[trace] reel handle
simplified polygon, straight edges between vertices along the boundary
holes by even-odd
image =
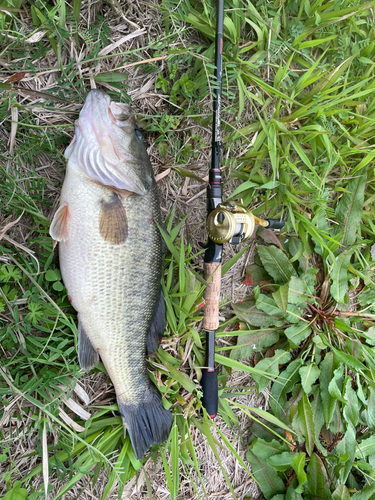
[[[207,369],[203,369],[201,382],[203,393],[202,404],[212,419],[216,415],[218,410],[218,384],[217,373],[214,368],[215,348],[215,331],[219,326],[219,308],[221,281],[221,263],[210,263],[204,262],[204,278],[208,283],[204,292],[205,306],[205,312],[203,322],[203,327],[206,332],[206,363]]]
[[[284,221],[275,219],[267,219],[265,220],[269,223],[268,224],[267,228],[272,229],[280,229],[284,227],[285,223]]]
[[[203,392],[202,404],[211,418],[215,417],[218,411],[218,384],[217,371],[203,370],[202,375],[201,383]]]
[[[209,282],[204,292],[205,306],[205,312],[203,322],[203,329],[207,331],[215,331],[219,326],[219,306],[221,282],[221,263],[204,263],[204,279]]]

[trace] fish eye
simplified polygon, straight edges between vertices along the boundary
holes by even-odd
[[[138,138],[138,139],[142,140],[143,138],[141,131],[139,129],[135,129],[135,133]]]

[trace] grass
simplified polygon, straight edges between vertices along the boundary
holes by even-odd
[[[210,498],[215,491],[196,443],[196,434],[202,434],[206,453],[222,476],[222,498],[243,498],[248,491],[255,497],[278,500],[323,498],[366,500],[374,496],[374,318],[374,205],[375,35],[373,26],[375,1],[251,2],[247,0],[226,3],[222,110],[224,192],[254,208],[254,214],[285,219],[286,225],[281,235],[259,230],[250,264],[246,263],[247,247],[237,253],[227,248],[222,305],[223,320],[218,332],[217,361],[220,365],[220,417],[214,424],[201,410],[199,382],[204,361],[204,342],[200,324],[204,283],[201,279],[204,201],[200,195],[209,164],[215,2],[163,0],[140,11],[135,4],[128,13],[115,0],[96,9],[76,0],[70,5],[63,2],[4,0],[0,1],[0,59],[2,82],[0,86],[1,153],[0,178],[0,340],[2,352],[0,367],[0,459],[2,466],[0,493],[5,499],[76,496],[97,488],[102,499],[122,495],[142,473],[149,499],[156,495],[151,472],[159,463],[170,498]],[[91,85],[106,89],[113,99],[133,103],[151,146],[150,157],[161,179],[159,183],[169,232],[164,283],[168,324],[163,346],[149,362],[150,373],[176,417],[168,443],[152,449],[143,461],[136,460],[128,438],[123,437],[121,420],[102,364],[90,376],[80,374],[76,352],[76,314],[69,304],[47,229],[58,200],[65,167],[63,151],[72,137],[74,120]],[[251,374],[255,385],[232,386],[234,372]],[[268,395],[264,410],[248,402],[254,390]],[[241,467],[240,484],[226,467],[222,447],[231,457],[233,468]],[[239,427],[246,434],[238,451],[236,440]],[[132,33],[118,48],[110,44]],[[135,36],[135,24],[146,31]]]

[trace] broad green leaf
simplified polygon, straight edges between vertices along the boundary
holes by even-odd
[[[294,269],[288,258],[285,253],[278,248],[271,246],[266,247],[264,246],[258,246],[257,248],[259,256],[265,269],[274,279],[276,283],[283,285],[287,283],[290,280],[291,276],[296,274]]]
[[[319,378],[320,382],[321,394],[321,398],[323,407],[323,411],[325,422],[328,427],[332,419],[336,404],[336,400],[330,395],[328,388],[330,382],[333,377],[334,370],[336,369],[339,363],[334,357],[332,352],[327,352],[324,359],[320,364],[321,373]]]
[[[299,263],[301,268],[305,269],[304,263],[305,265],[307,262],[307,258],[303,255],[304,251],[304,246],[301,241],[297,238],[291,238],[288,242],[288,251],[291,257],[290,260],[291,264],[292,263],[298,260]]]
[[[261,360],[256,366],[257,370],[265,371],[273,378],[279,374],[279,365],[287,363],[291,357],[291,353],[281,350],[276,350],[274,356]],[[253,376],[254,381],[257,383],[257,388],[259,393],[263,391],[267,386],[269,382],[270,377],[266,377],[258,373],[254,373]]]
[[[54,270],[50,269],[46,272],[45,277],[45,279],[48,281],[54,281],[61,280],[61,274],[59,270],[57,269]]]
[[[249,358],[253,352],[261,351],[263,348],[275,345],[279,338],[279,333],[275,330],[261,330],[263,331],[255,332],[257,331],[248,334],[239,336],[237,341],[237,345],[235,349],[231,350],[230,357],[235,360]]]
[[[266,460],[268,464],[272,466],[276,471],[284,472],[285,471],[290,467],[291,467],[292,461],[295,455],[294,453],[290,452],[284,452],[280,454],[276,454],[270,457]]]
[[[321,398],[321,390],[320,385],[315,385],[312,389],[313,399],[311,402],[311,406],[313,414],[314,425],[315,429],[315,445],[319,450],[323,456],[327,455],[326,449],[321,445],[320,440],[320,433],[322,428],[324,424],[324,420],[323,409]]]
[[[311,457],[314,446],[315,432],[312,409],[307,396],[304,391],[302,397],[298,405],[298,419],[297,419],[299,427],[305,439],[306,446],[306,450]]]
[[[368,438],[363,440],[358,443],[357,450],[355,454],[356,459],[357,458],[362,459],[366,457],[375,453],[375,435],[373,435]]]
[[[299,322],[287,328],[284,332],[287,338],[296,346],[297,346],[311,334],[311,329],[309,326],[309,324],[303,321],[299,321]]]
[[[359,304],[363,307],[367,305],[375,303],[375,289],[371,288],[365,288],[363,292],[359,294],[358,299]],[[375,327],[370,327],[373,328]]]
[[[347,487],[343,484],[341,484],[336,488],[332,494],[333,500],[350,500],[350,493]]]
[[[260,438],[250,445],[251,451],[261,458],[266,459],[277,454],[281,453],[286,451],[287,446],[283,443],[280,442],[273,438],[270,442]]]
[[[331,346],[330,347],[331,349],[335,355],[335,357],[349,367],[356,371],[360,370],[367,371],[367,369],[365,365],[360,361],[350,354],[344,352]],[[327,346],[327,342],[329,345],[329,342],[325,338],[324,342]]]
[[[326,474],[325,469],[323,464],[316,454],[312,453],[309,464],[307,468],[307,488],[306,488],[312,497],[312,498],[322,500],[332,500],[330,490],[326,478]]]
[[[357,426],[359,418],[359,405],[358,398],[355,392],[352,387],[352,380],[349,378],[346,384],[345,395],[344,397],[348,404],[344,408],[344,416],[347,422],[352,422],[353,426]]]
[[[307,366],[305,366],[301,367],[299,371],[301,379],[302,386],[304,391],[307,395],[310,394],[311,390],[312,390],[312,386],[318,378],[320,374],[320,370],[319,369],[316,365],[315,363],[311,363]]]
[[[330,290],[332,297],[339,303],[344,303],[344,299],[346,294],[348,290],[348,267],[350,263],[352,252],[348,253],[343,253],[338,256],[332,267],[331,276],[332,284]]]
[[[267,464],[265,458],[260,458],[259,455],[254,452],[250,449],[246,455],[247,460],[249,461],[251,465],[252,471],[259,486],[265,498],[268,500],[272,499],[275,495],[285,493],[285,488],[284,483],[275,470],[271,466]]]
[[[369,395],[368,399],[365,403],[365,409],[362,414],[362,418],[365,418],[367,424],[372,431],[374,431],[375,429],[375,392],[374,390],[370,385],[369,390]]]
[[[282,313],[276,303],[270,296],[260,293],[256,301],[256,305],[258,309],[270,315],[275,316],[282,316]]]
[[[284,319],[279,316],[281,315],[271,315],[257,309],[254,299],[246,299],[246,300],[233,304],[233,308],[238,317],[245,322],[253,326],[263,328],[267,328],[271,326],[280,326],[284,323]]]
[[[333,372],[333,376],[330,382],[329,381],[328,390],[330,395],[337,400],[340,401],[345,404],[346,402],[342,394],[343,386],[343,370],[341,365]]]
[[[297,489],[296,487],[296,492],[299,493],[303,493],[304,489],[303,486],[304,484],[307,480],[307,476],[304,469],[305,467],[305,460],[306,456],[305,453],[299,453],[298,455],[294,454],[293,453],[294,456],[291,465],[295,472],[299,483]]]
[[[375,327],[371,326],[373,327],[367,328],[369,329],[365,332],[362,332],[361,335],[366,339],[366,343],[372,346],[375,346]]]
[[[299,357],[288,364],[285,370],[283,370],[272,385],[271,392],[270,405],[273,413],[280,418],[289,416],[283,414],[287,397],[287,393],[291,392],[295,385],[300,379],[299,371],[298,369],[301,365],[302,361]]]
[[[348,457],[343,468],[342,467],[339,473],[340,482],[346,483],[348,476],[351,471],[355,456],[356,444],[356,436],[355,429],[353,425],[349,423],[346,431],[344,436],[336,446],[335,453],[340,456],[347,455]]]
[[[2,498],[2,500],[26,500],[28,493],[27,489],[23,488],[21,488],[21,484],[22,485],[20,481],[15,481],[12,487]]]
[[[274,293],[272,295],[276,304],[283,314],[285,317],[288,304],[288,295],[289,285],[288,283],[280,286],[278,290]]]
[[[372,482],[366,486],[360,491],[354,494],[351,498],[353,500],[373,500],[373,496],[375,493],[375,482]]]
[[[305,282],[295,276],[292,276],[289,282],[288,297],[288,303],[293,304],[300,305],[305,303],[307,299],[306,290],[306,286]]]
[[[296,478],[294,478],[289,485],[288,488],[287,492],[285,496],[285,500],[303,500],[303,498],[300,493],[297,492],[296,489],[298,485]]]
[[[345,245],[352,245],[356,240],[356,235],[359,228],[362,216],[364,197],[364,192],[367,176],[365,173],[350,180],[346,187],[351,193],[344,193],[336,208],[335,215],[339,225],[332,228],[332,235],[334,236],[343,232],[341,243]]]
[[[288,304],[287,308],[286,321],[290,323],[299,323],[302,319],[302,315],[300,310],[296,305],[292,304]]]

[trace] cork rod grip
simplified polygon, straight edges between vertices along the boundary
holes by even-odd
[[[215,330],[219,327],[219,305],[221,281],[221,264],[213,263],[204,263],[204,279],[209,282],[204,292],[205,306],[205,310],[203,322],[203,328],[208,331]]]

